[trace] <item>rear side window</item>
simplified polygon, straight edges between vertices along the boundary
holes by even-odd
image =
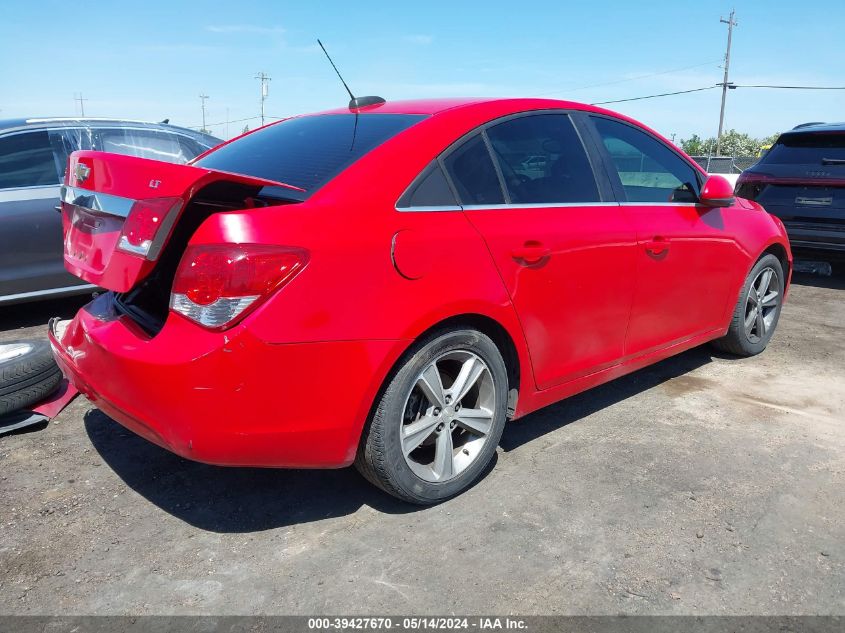
[[[768,164],[788,164],[841,165],[845,164],[845,133],[802,133],[800,134],[788,134],[782,135],[761,162]]]
[[[186,151],[175,135],[164,132],[159,132],[152,130],[124,129],[106,129],[98,132],[98,150],[174,163],[185,163],[197,155]]]
[[[401,198],[397,205],[398,208],[419,207],[454,207],[457,203],[455,198],[438,161],[435,161],[425,170],[418,179]]]
[[[247,175],[281,182],[303,188],[308,196],[354,162],[376,147],[424,118],[424,115],[386,114],[363,114],[344,113],[300,117],[286,120],[247,135],[217,149],[195,163],[197,166]]]
[[[445,167],[456,189],[462,204],[475,205],[504,204],[504,197],[499,178],[485,143],[481,135],[477,134],[446,156],[444,160]]]
[[[627,201],[632,202],[684,202],[693,203],[698,201],[699,187],[698,172],[666,145],[644,132],[624,123],[601,117],[591,117],[620,179]]]
[[[585,150],[569,116],[565,114],[542,114],[515,118],[488,128],[486,132],[504,178],[512,203],[562,203],[595,202],[600,200],[595,178]]]
[[[21,187],[55,185],[59,183],[59,175],[48,131],[38,131],[11,135],[0,139],[0,189]]]

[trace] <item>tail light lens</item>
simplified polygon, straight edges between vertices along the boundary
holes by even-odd
[[[157,259],[162,246],[168,235],[182,205],[182,198],[156,198],[136,201],[132,206],[129,214],[124,222],[117,249],[153,260]]]
[[[210,329],[221,329],[230,326],[254,309],[275,291],[290,281],[308,262],[308,252],[301,248],[253,244],[190,245],[181,259],[172,290],[170,304],[172,310]]]
[[[760,195],[767,184],[767,179],[763,176],[752,174],[746,172],[741,174],[737,180],[735,187],[735,192],[737,196],[754,201]]]

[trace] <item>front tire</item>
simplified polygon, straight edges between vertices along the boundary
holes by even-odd
[[[477,330],[461,329],[436,333],[420,341],[405,357],[384,391],[361,440],[355,464],[364,477],[393,496],[420,505],[433,504],[463,492],[478,479],[495,454],[506,420],[508,386],[506,368],[500,352],[490,338]]]
[[[713,342],[714,346],[724,351],[740,356],[751,356],[762,352],[771,340],[777,325],[782,306],[784,290],[784,276],[782,264],[778,258],[771,254],[767,254],[759,259],[749,274],[743,286],[726,336]]]

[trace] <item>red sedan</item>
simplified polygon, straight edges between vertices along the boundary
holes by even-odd
[[[753,355],[765,349],[776,327],[790,277],[791,255],[783,225],[756,203],[738,199],[722,177],[710,177],[666,139],[624,116],[583,104],[541,99],[438,100],[389,103],[371,98],[365,107],[290,118],[244,135],[183,166],[86,150],[72,155],[62,196],[66,267],[87,282],[109,289],[67,322],[51,321],[50,334],[57,359],[74,384],[107,414],[145,438],[190,459],[228,466],[342,467],[355,463],[365,477],[391,494],[415,503],[434,503],[467,489],[492,459],[506,421],[710,340],[736,355]]]

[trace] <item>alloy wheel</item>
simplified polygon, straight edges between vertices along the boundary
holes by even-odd
[[[773,268],[767,267],[760,271],[753,281],[749,288],[746,300],[745,310],[744,327],[747,338],[752,343],[757,343],[770,333],[777,315],[781,300],[781,286],[780,279]]]
[[[406,400],[401,420],[400,435],[403,456],[410,469],[424,481],[441,483],[455,478],[476,460],[492,429],[496,407],[496,397],[492,373],[484,360],[474,353],[462,349],[443,354],[427,365],[418,376]]]

